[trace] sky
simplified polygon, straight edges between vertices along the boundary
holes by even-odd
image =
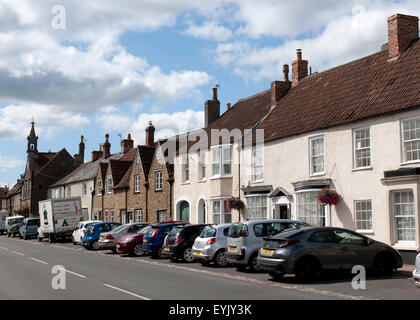
[[[387,40],[387,17],[397,13],[420,16],[420,4],[418,0],[228,0],[61,0],[0,0],[0,185],[13,186],[25,167],[27,142],[31,119],[35,120],[39,152],[66,150],[72,155],[77,153],[81,134],[86,138],[85,160],[90,161],[92,150],[97,150],[106,133],[110,133],[111,153],[120,152],[120,138],[131,132],[135,145],[145,144],[144,131],[150,120],[156,128],[156,139],[204,127],[204,102],[212,97],[212,88],[218,85],[222,113],[226,105],[268,89],[271,82],[283,79],[282,66],[296,60],[296,49],[301,49],[314,72],[320,72],[378,51]]]

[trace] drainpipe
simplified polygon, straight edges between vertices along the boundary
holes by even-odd
[[[146,198],[146,204],[145,208],[146,214],[146,222],[150,222],[149,219],[148,210],[149,212],[148,207],[148,196],[149,186],[148,179],[147,179],[144,185],[146,190],[145,194]]]
[[[125,190],[125,215],[127,215],[128,209],[128,187],[126,187]],[[120,213],[120,221],[122,224],[122,219],[121,212]]]
[[[170,189],[169,208],[169,215],[168,220],[175,220],[175,218],[172,218],[173,212],[172,204],[173,188],[173,183],[174,181],[172,177],[170,180],[169,178]]]
[[[30,213],[29,211],[28,216],[33,216],[35,195],[34,194],[34,178],[35,180],[34,170],[32,170],[31,175],[31,188],[30,193],[31,191],[30,198]]]

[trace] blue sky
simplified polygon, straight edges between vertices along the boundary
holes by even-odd
[[[159,137],[201,127],[203,123],[203,107],[205,100],[211,98],[211,89],[216,84],[220,84],[219,97],[224,111],[227,102],[235,103],[239,99],[258,93],[269,88],[271,81],[282,79],[282,64],[291,64],[297,48],[303,49],[303,54],[315,71],[321,71],[366,55],[378,51],[387,38],[386,18],[396,12],[420,16],[418,0],[371,0],[347,1],[325,0],[316,1],[262,0],[177,0],[112,1],[108,0],[66,1],[60,13],[65,15],[65,29],[54,29],[51,23],[58,15],[50,13],[57,1],[22,0],[18,2],[0,0],[0,184],[12,186],[23,171],[26,159],[26,137],[29,133],[31,117],[35,118],[40,151],[57,151],[65,147],[72,155],[77,152],[80,134],[87,138],[85,159],[90,159],[90,153],[103,142],[105,133],[109,133],[113,153],[120,150],[120,134],[126,136],[130,131],[137,144],[144,144],[144,129],[149,120],[153,121]]]

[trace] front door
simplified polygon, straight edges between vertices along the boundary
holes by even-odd
[[[189,221],[189,204],[185,201],[181,203],[180,208],[180,220],[185,221]]]
[[[290,219],[288,207],[288,205],[276,205],[276,206],[275,212],[274,219]]]

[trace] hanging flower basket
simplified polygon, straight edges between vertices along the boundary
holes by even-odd
[[[233,209],[239,210],[244,208],[244,202],[238,198],[234,197],[233,197],[229,199],[226,204],[226,208],[229,212]]]
[[[326,188],[324,189],[322,189],[321,192],[318,193],[317,198],[320,203],[326,206],[330,206],[337,205],[339,201],[339,196],[338,194],[335,190]]]

